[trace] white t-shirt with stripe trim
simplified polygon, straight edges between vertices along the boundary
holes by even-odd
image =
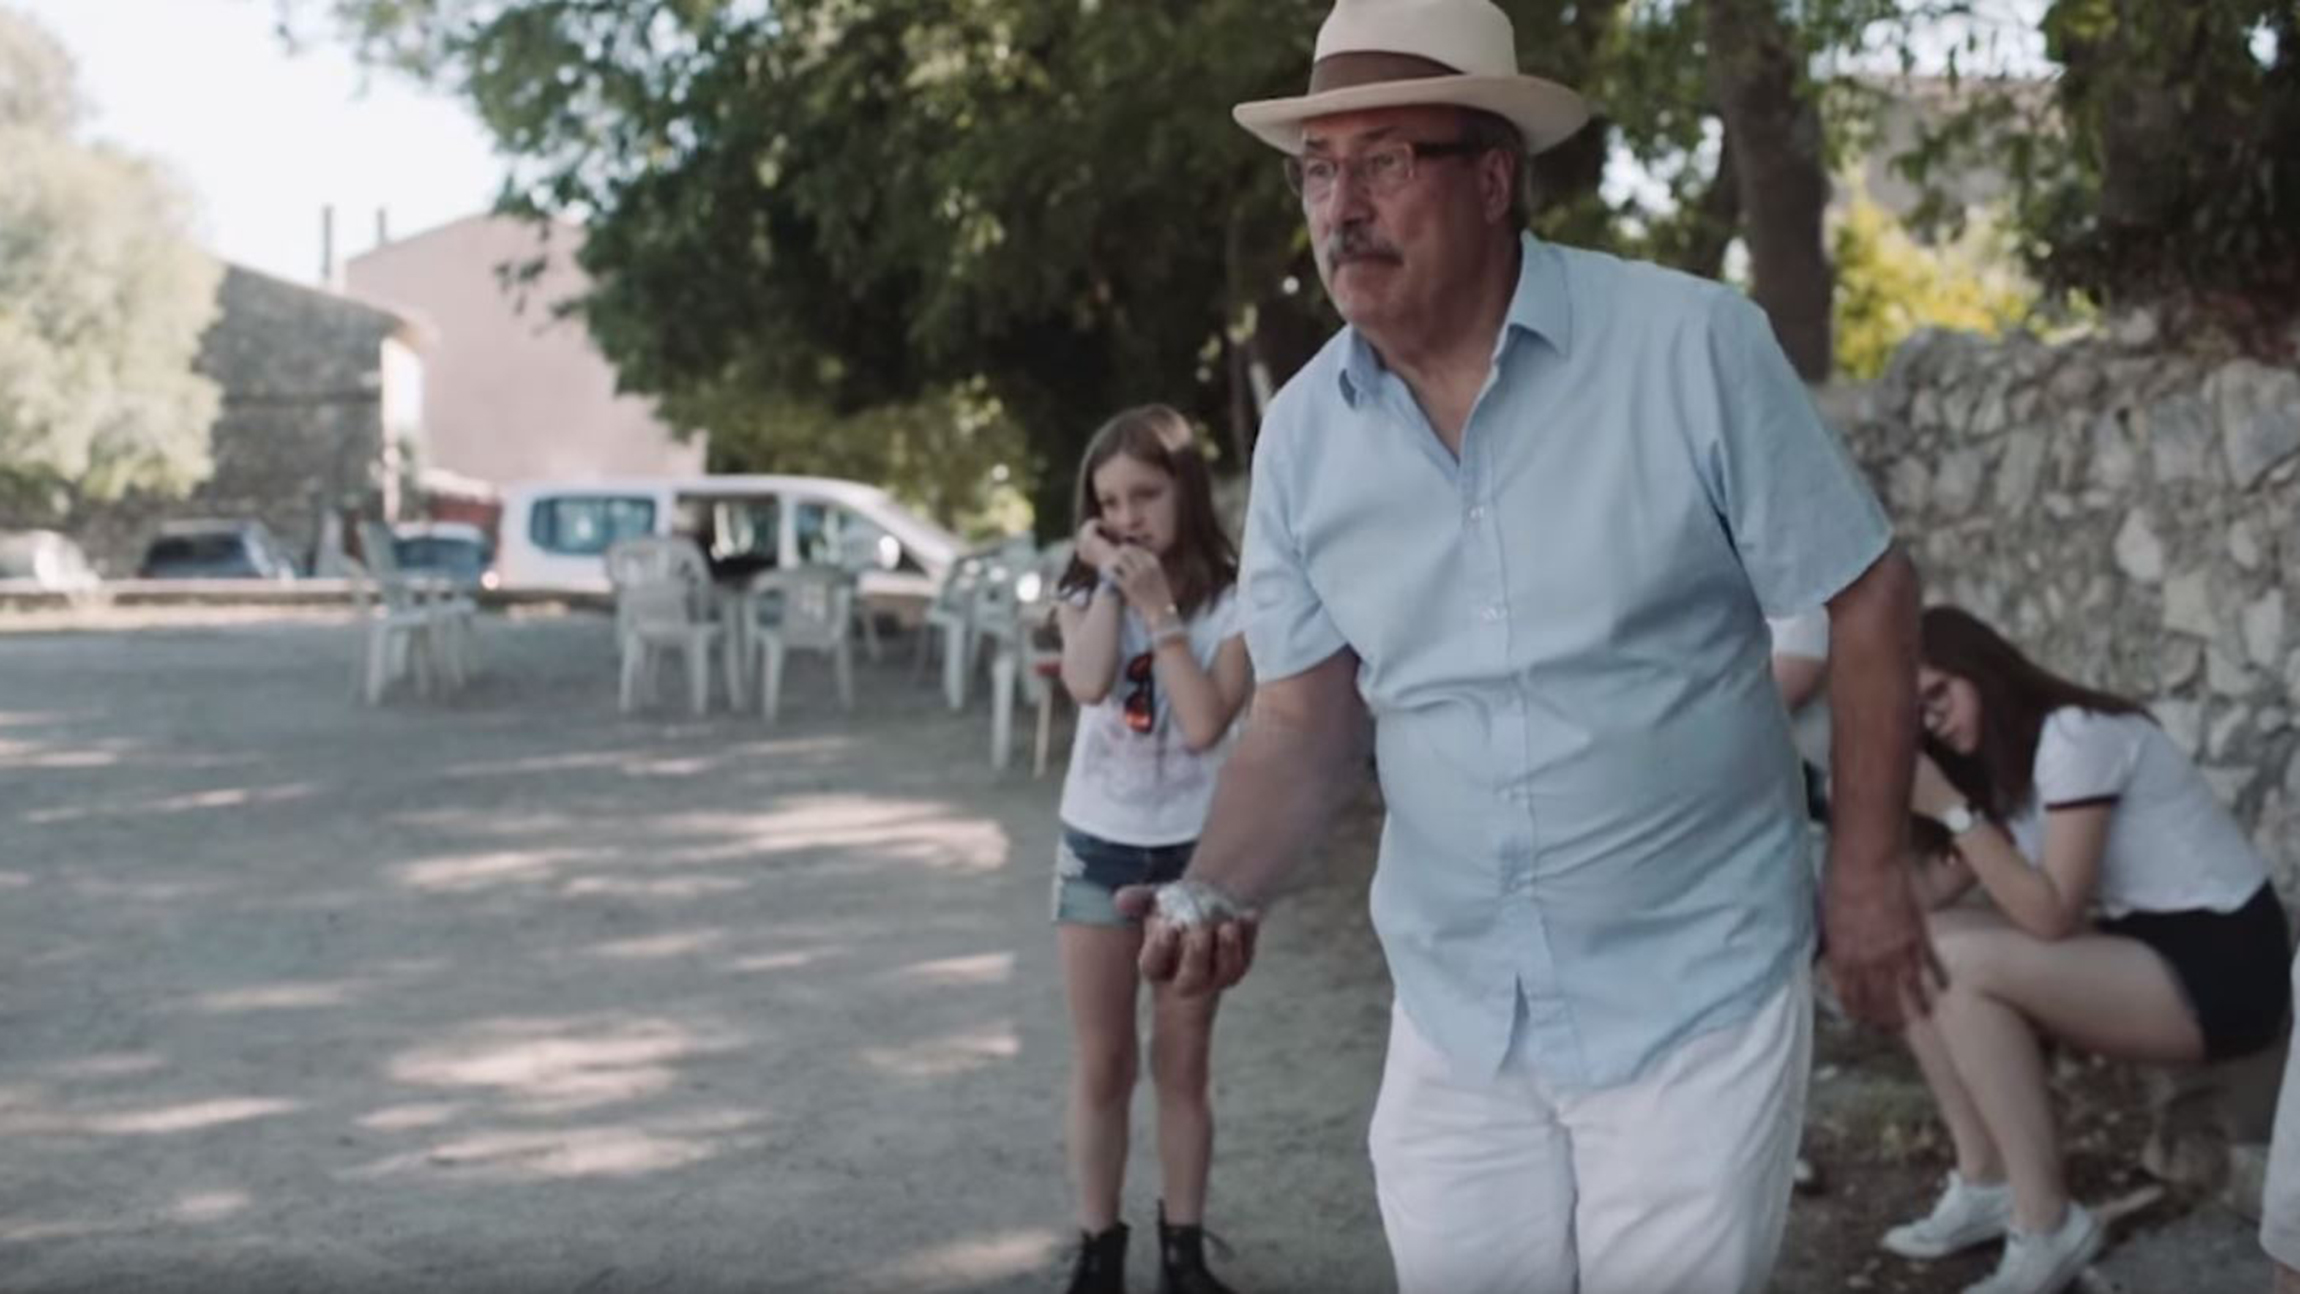
[[[2094,900],[2104,916],[2203,909],[2225,913],[2240,908],[2268,878],[2265,864],[2229,811],[2221,805],[2194,764],[2153,721],[2140,714],[2109,714],[2066,706],[2047,715],[2037,744],[2032,799],[2008,824],[2017,846],[2034,863],[2041,860],[2048,811],[2102,802],[2114,803]]]

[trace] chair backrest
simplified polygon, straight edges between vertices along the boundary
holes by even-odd
[[[619,585],[616,592],[616,619],[619,633],[642,627],[686,627],[700,622],[694,589],[683,581],[675,579],[656,579]]]
[[[357,526],[361,551],[360,563],[368,574],[380,582],[396,578],[399,574],[392,534],[388,527],[379,521],[371,519],[362,519]]]
[[[364,577],[372,582],[375,594],[390,612],[408,612],[420,609],[424,600],[421,582],[412,579],[403,572],[397,563],[394,538],[389,527],[378,520],[364,519],[358,523],[362,555],[358,563],[345,558],[347,566],[357,567],[358,574],[352,578]]]
[[[675,581],[697,588],[709,582],[709,568],[701,550],[692,539],[676,535],[643,535],[618,540],[607,552],[605,558],[610,583],[619,590],[624,586]]]
[[[379,590],[378,585],[366,567],[358,561],[347,556],[341,559],[341,573],[350,590],[354,612],[358,618],[366,619],[376,612]]]
[[[750,589],[756,594],[779,594],[780,610],[775,630],[787,646],[829,649],[846,640],[852,622],[856,577],[853,571],[838,565],[816,564],[763,572],[751,580]]]
[[[617,630],[619,635],[635,625],[688,625],[708,617],[709,567],[699,547],[687,537],[646,535],[627,538],[616,542],[605,555],[609,578],[615,593]]]
[[[953,560],[938,584],[929,609],[961,617],[970,612],[974,599],[974,588],[983,575],[984,561],[980,555],[965,555]]]

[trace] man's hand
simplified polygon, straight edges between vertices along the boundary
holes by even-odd
[[[1930,942],[1925,919],[1904,870],[1894,867],[1844,865],[1832,858],[1825,884],[1823,919],[1829,971],[1842,1004],[1854,1018],[1893,1031],[1930,1014],[1932,1003],[1947,986],[1947,977]]]
[[[1155,983],[1169,983],[1185,998],[1226,990],[1239,982],[1252,967],[1260,916],[1252,911],[1177,924],[1158,912],[1157,887],[1131,886],[1120,890],[1114,898],[1121,913],[1144,920],[1144,937],[1138,966],[1143,977]]]

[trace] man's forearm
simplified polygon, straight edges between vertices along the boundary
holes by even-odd
[[[1258,711],[1249,714],[1241,740],[1222,772],[1207,823],[1188,870],[1188,877],[1211,884],[1242,903],[1262,905],[1293,884],[1336,816],[1362,785],[1372,726],[1353,695],[1345,713],[1312,723]]]
[[[1905,857],[1909,795],[1918,736],[1916,700],[1918,590],[1914,570],[1895,547],[1831,605],[1829,693],[1832,720],[1831,865],[1899,866]]]

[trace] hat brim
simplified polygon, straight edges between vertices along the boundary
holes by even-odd
[[[1289,154],[1299,154],[1305,121],[1342,113],[1401,106],[1456,106],[1489,112],[1517,126],[1530,153],[1540,153],[1562,142],[1586,124],[1591,112],[1584,97],[1564,86],[1538,77],[1457,75],[1387,81],[1283,99],[1254,101],[1236,105],[1231,112],[1236,123],[1269,145]]]

